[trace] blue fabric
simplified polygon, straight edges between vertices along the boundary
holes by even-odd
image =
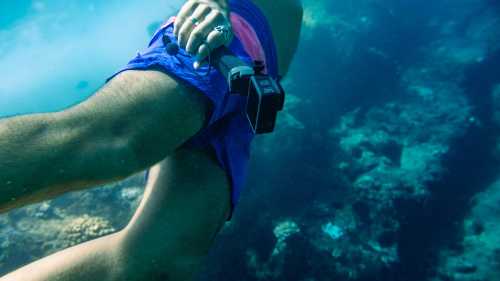
[[[165,33],[174,44],[177,40],[173,34],[173,23],[169,23],[156,32],[146,50],[140,53],[124,68],[113,76],[127,70],[139,70],[156,69],[178,78],[188,83],[207,96],[212,103],[207,121],[203,129],[185,144],[185,147],[212,148],[216,155],[220,166],[227,172],[231,185],[231,199],[232,214],[237,203],[245,183],[247,167],[250,155],[250,148],[254,135],[245,113],[246,101],[245,97],[229,94],[227,84],[223,76],[214,69],[204,66],[196,71],[192,66],[195,59],[181,49],[177,56],[171,56],[166,53],[162,38]],[[268,74],[276,78],[278,77],[278,67],[275,46],[270,28],[264,16],[255,5],[248,0],[235,0],[230,2],[231,11],[240,15],[253,26],[266,53]],[[234,38],[229,48],[244,61],[251,63],[251,59],[244,49],[238,38]]]

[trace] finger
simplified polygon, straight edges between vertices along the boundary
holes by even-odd
[[[225,44],[225,36],[221,33],[217,31],[213,30],[208,36],[206,43],[201,44],[201,45],[198,50],[197,55],[197,61],[200,62],[204,60],[208,55],[209,57],[210,52],[215,50]]]
[[[185,22],[194,11],[198,5],[198,3],[194,1],[188,1],[181,9],[176,17],[174,24],[174,34],[177,38],[179,32],[181,28]]]
[[[190,18],[199,20],[198,21],[197,25],[191,20],[186,20],[181,29],[179,33],[178,40],[179,45],[181,48],[185,48],[188,41],[191,36],[192,31],[198,26],[202,25],[205,20],[205,16],[210,13],[211,8],[206,5],[202,4],[195,9],[195,10]]]
[[[201,65],[202,64],[204,59],[210,55],[211,49],[209,48],[207,43],[203,43],[199,48],[199,50],[197,54],[197,58],[193,65],[195,69],[198,69]]]
[[[208,36],[211,32],[218,24],[224,20],[224,16],[219,12],[213,9],[206,18],[203,23],[194,28],[189,37],[189,39],[186,45],[186,51],[191,54],[196,54],[200,46],[206,41]]]

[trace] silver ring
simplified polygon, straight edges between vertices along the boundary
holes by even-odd
[[[199,24],[199,19],[196,18],[192,16],[190,18],[191,23],[195,26],[198,26]]]
[[[214,31],[221,33],[224,37],[223,37],[225,42],[228,42],[231,38],[231,32],[229,27],[225,25],[219,25],[214,28]]]

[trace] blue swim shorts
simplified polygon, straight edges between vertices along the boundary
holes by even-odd
[[[197,70],[192,67],[194,58],[181,49],[176,56],[167,55],[163,41],[164,34],[175,44],[177,40],[173,34],[173,20],[171,19],[155,33],[147,49],[141,52],[113,77],[126,70],[142,70],[155,69],[182,80],[193,86],[212,101],[206,124],[203,129],[185,144],[185,147],[210,148],[214,151],[219,164],[226,172],[229,178],[231,186],[231,216],[238,201],[246,179],[246,174],[250,153],[250,148],[254,135],[246,115],[246,97],[229,94],[226,80],[217,70],[204,66]],[[270,27],[261,11],[249,0],[230,0],[231,13],[235,13],[246,20],[253,28],[265,52],[267,73],[277,79],[278,69],[276,50]],[[241,41],[236,35],[229,48],[244,61],[251,63],[252,59],[246,51]]]

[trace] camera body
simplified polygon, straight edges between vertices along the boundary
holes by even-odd
[[[284,92],[279,83],[269,76],[265,75],[253,75],[250,79],[247,101],[247,116],[255,133],[259,134],[270,133],[274,131],[278,112],[282,110],[284,106],[285,96]]]
[[[252,67],[241,60],[225,47],[222,47],[213,54],[214,67],[226,78],[229,88],[231,94],[247,96],[246,114],[253,131],[256,134],[262,134],[274,132],[278,112],[284,109],[285,93],[279,81],[268,75],[264,74],[264,66],[262,62],[256,61]]]

